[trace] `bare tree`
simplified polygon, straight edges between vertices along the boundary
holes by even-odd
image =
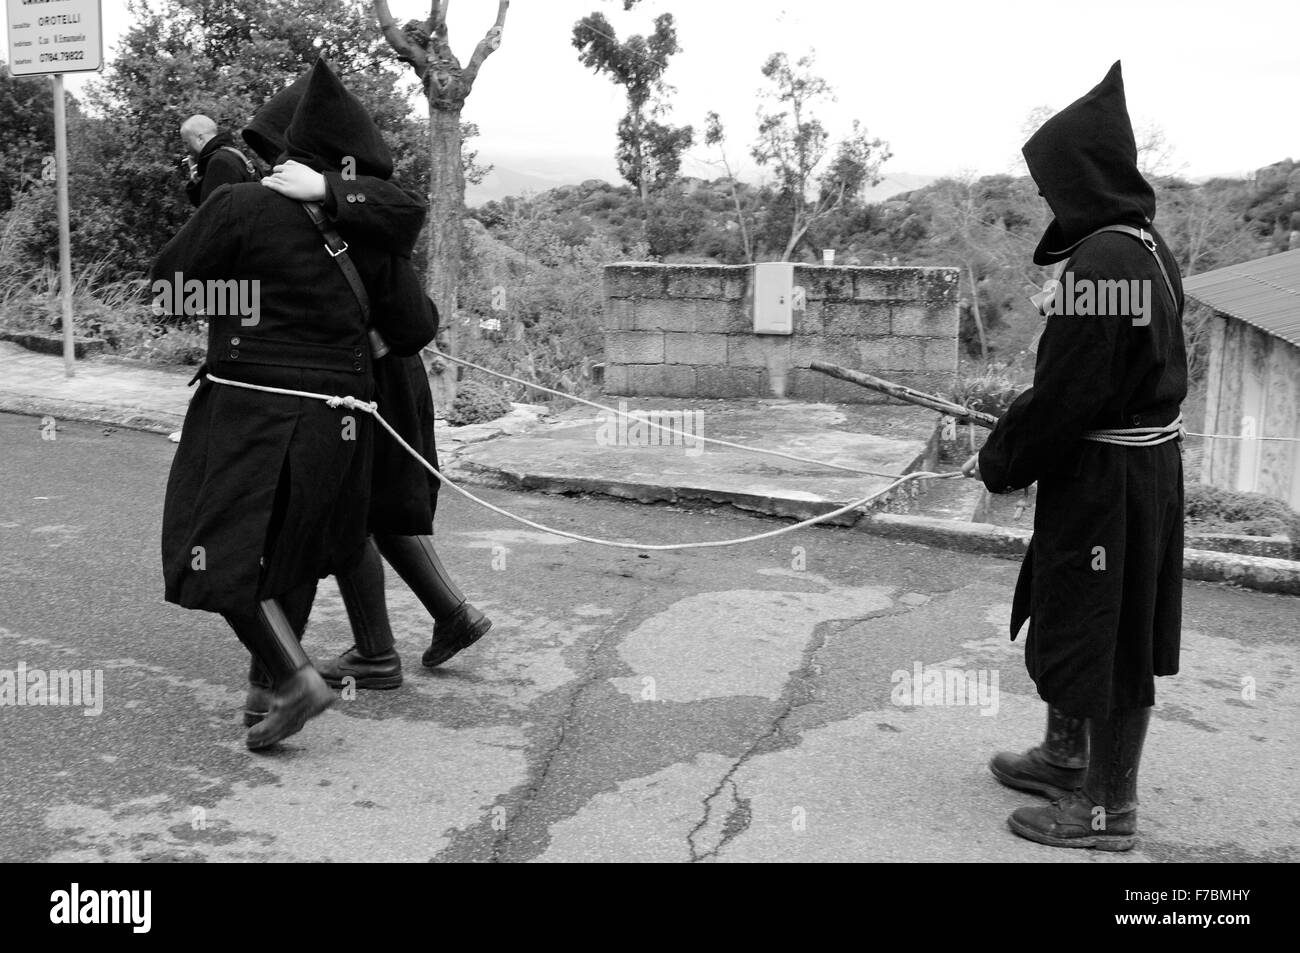
[[[828,168],[818,178],[817,169],[827,154],[829,134],[812,110],[817,101],[835,98],[829,84],[812,72],[813,58],[809,53],[792,64],[783,51],[771,55],[762,68],[763,75],[776,87],[764,94],[766,112],[760,110],[758,139],[750,154],[759,165],[774,167],[778,188],[791,205],[788,238],[781,260],[789,261],[810,226],[880,180],[879,168],[891,155],[888,144],[879,139],[869,139],[858,121],[853,122],[853,133],[840,143]],[[809,195],[816,186],[815,198]]]
[[[387,0],[373,0],[372,7],[383,35],[402,61],[408,63],[419,77],[430,106],[430,209],[428,255],[429,292],[439,310],[443,328],[443,343],[449,354],[457,352],[457,286],[462,245],[465,181],[463,169],[461,111],[485,59],[500,46],[510,0],[499,0],[496,21],[477,45],[464,68],[450,47],[446,18],[450,0],[432,0],[430,15],[426,20],[412,20],[399,28],[390,11]],[[435,364],[435,398],[446,404],[455,394],[455,375],[439,363]]]
[[[709,160],[702,160],[711,165],[721,165],[726,174],[730,193],[736,211],[737,221],[741,234],[746,264],[754,261],[753,246],[745,212],[740,198],[738,181],[725,151],[725,131],[717,112],[710,111],[707,116],[705,141],[706,145],[717,147],[720,155],[720,163]]]

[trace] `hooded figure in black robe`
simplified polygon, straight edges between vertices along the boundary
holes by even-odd
[[[416,193],[405,190],[389,177],[342,172],[321,166],[326,192],[320,203],[329,220],[344,239],[391,252],[409,262],[427,214],[427,204]],[[373,534],[430,535],[439,483],[386,434],[376,438],[368,526]],[[434,440],[434,408],[423,365],[418,355],[400,356],[394,354],[374,360],[375,399],[385,420],[432,463],[438,465]],[[242,137],[269,167],[289,157],[284,134],[306,89],[309,72],[268,100],[242,132]],[[436,331],[437,309],[430,302]]]
[[[297,644],[319,578],[349,570],[365,553],[374,422],[362,411],[314,399],[249,390],[207,380],[208,376],[263,386],[372,400],[374,385],[368,329],[353,291],[302,205],[256,182],[218,189],[161,253],[149,277],[155,282],[257,282],[259,309],[253,316],[227,308],[209,315],[209,347],[169,477],[163,520],[162,549],[167,600],[188,607],[220,612],[271,674],[276,692],[268,718],[249,733],[249,747],[264,748],[293,732],[329,704],[327,690]],[[387,178],[393,169],[390,153],[368,113],[321,61],[314,68],[285,137],[289,155],[317,169],[343,170],[345,162],[359,174]],[[348,252],[369,291],[374,325],[396,354],[415,354],[432,339],[437,326],[410,262],[386,250],[354,244]]]
[[[374,442],[370,503],[367,524],[375,542],[352,569],[336,577],[356,643],[341,655],[317,666],[327,683],[337,687],[349,676],[357,688],[397,688],[402,682],[400,658],[396,652],[385,602],[381,552],[435,618],[434,641],[424,659],[439,664],[483,635],[492,626],[453,583],[432,545],[432,521],[440,482],[390,436],[380,432]],[[424,201],[387,178],[318,168],[320,187],[293,171],[285,130],[296,114],[309,78],[305,74],[266,103],[243,131],[244,139],[275,172],[264,184],[292,197],[318,202],[330,222],[348,242],[363,242],[409,259],[428,209]],[[435,412],[424,366],[419,356],[385,355],[374,360],[375,398],[382,416],[409,445],[435,467],[439,466],[434,438]],[[253,725],[265,714],[270,687],[264,672],[254,662],[244,714],[246,724]]]
[[[1010,628],[1013,640],[1027,619],[1026,666],[1049,710],[1048,739],[1024,757],[998,755],[991,767],[1000,780],[1016,787],[1060,796],[1084,781],[1091,720],[1092,773],[1087,784],[1095,802],[1135,823],[1136,788],[1106,791],[1105,762],[1129,755],[1121,773],[1135,786],[1137,759],[1154,693],[1154,676],[1176,674],[1179,660],[1183,542],[1183,480],[1180,439],[1142,447],[1113,445],[1084,438],[1098,430],[1166,427],[1178,418],[1188,383],[1181,315],[1183,301],[1177,263],[1154,225],[1154,191],[1141,175],[1118,62],[1097,87],[1047,121],[1022,149],[1031,174],[1055,216],[1033,255],[1037,265],[1064,262],[1063,287],[1078,289],[1108,281],[1137,281],[1146,291],[1145,308],[1106,314],[1050,313],[1039,343],[1033,386],[1018,397],[997,424],[978,456],[978,474],[991,492],[1002,493],[1038,484],[1033,536],[1016,585]],[[1125,849],[1122,829],[1117,839],[1086,844],[1061,835],[1070,845]],[[1141,229],[1147,240],[1112,231],[1093,234],[1109,225]]]

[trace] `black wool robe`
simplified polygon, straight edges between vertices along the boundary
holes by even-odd
[[[373,421],[366,413],[312,399],[257,392],[210,382],[205,375],[294,390],[374,400],[375,386],[366,325],[349,284],[324,247],[321,235],[300,204],[256,183],[220,188],[162,251],[151,272],[150,279],[258,281],[261,307],[255,325],[239,313],[210,314],[208,356],[188,412],[169,478],[163,518],[162,553],[167,600],[189,608],[250,615],[259,599],[281,596],[307,582],[350,569],[366,540],[374,433]],[[391,174],[391,157],[364,108],[318,63],[295,120],[302,116],[295,143],[303,162],[338,172],[342,155],[354,157],[358,173],[383,178]],[[397,355],[416,355],[436,331],[432,310],[408,259],[378,248],[353,243],[349,252],[370,294],[373,323]]]
[[[1062,281],[1136,280],[1150,282],[1147,315],[1050,315],[1038,346],[1033,386],[1018,397],[1000,420],[979,454],[980,477],[997,494],[1038,484],[1033,536],[1016,585],[1010,627],[1013,640],[1027,619],[1026,664],[1042,698],[1068,714],[1104,718],[1113,710],[1153,705],[1154,677],[1178,672],[1181,623],[1183,536],[1183,476],[1180,440],[1140,449],[1082,440],[1088,430],[1163,426],[1177,419],[1188,385],[1181,315],[1183,300],[1177,262],[1151,223],[1155,213],[1154,192],[1140,175],[1118,62],[1101,84],[1048,121],[1023,147],[1029,170],[1055,216],[1034,255],[1037,264],[1067,261]],[[1120,233],[1091,234],[1108,224],[1146,228],[1174,287],[1172,297],[1153,253],[1138,239]]]

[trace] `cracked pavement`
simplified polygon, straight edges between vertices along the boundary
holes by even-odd
[[[1141,842],[1131,854],[1103,855],[1031,845],[1007,831],[1005,816],[1034,798],[999,787],[984,767],[995,749],[1023,750],[1040,739],[1044,710],[1005,631],[1016,563],[881,539],[845,529],[813,529],[734,549],[640,554],[592,547],[525,529],[445,494],[438,522],[439,551],[462,587],[496,622],[489,636],[433,673],[418,666],[430,621],[393,573],[388,574],[389,609],[408,678],[396,692],[357,692],[269,755],[247,753],[238,718],[246,656],[218,618],[162,603],[157,549],[163,487],[174,446],[157,436],[65,423],[54,441],[40,441],[39,419],[0,414],[0,669],[102,669],[105,710],[90,718],[74,707],[0,706],[0,860],[417,861],[1001,861],[1117,863],[1300,859],[1294,740],[1300,723],[1294,662],[1300,599],[1186,582],[1183,673],[1157,682],[1158,703],[1142,768]],[[726,538],[771,528],[772,523],[731,512],[487,491],[489,500],[540,522],[609,537],[653,542]],[[324,580],[304,644],[316,658],[345,649],[351,640],[336,587]],[[949,676],[949,684],[909,694],[930,671]],[[953,676],[984,673],[991,697]]]

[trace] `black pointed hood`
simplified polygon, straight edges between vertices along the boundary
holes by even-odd
[[[1055,216],[1036,248],[1033,260],[1038,265],[1050,264],[1068,257],[1071,247],[1092,232],[1107,225],[1124,224],[1139,227],[1149,225],[1155,213],[1155,194],[1138,169],[1136,143],[1127,109],[1120,61],[1115,62],[1103,80],[1091,91],[1050,118],[1025,144],[1022,151],[1031,175]]]
[[[273,97],[259,109],[248,126],[243,129],[241,134],[244,140],[267,165],[274,165],[286,150],[284,134],[305,92],[311,73],[307,72]]]
[[[285,132],[285,140],[288,156],[319,171],[343,171],[344,157],[351,157],[355,164],[352,172],[388,180],[392,175],[393,165],[391,154],[371,116],[358,99],[346,90],[324,60],[320,59],[311,69],[303,95]]]

